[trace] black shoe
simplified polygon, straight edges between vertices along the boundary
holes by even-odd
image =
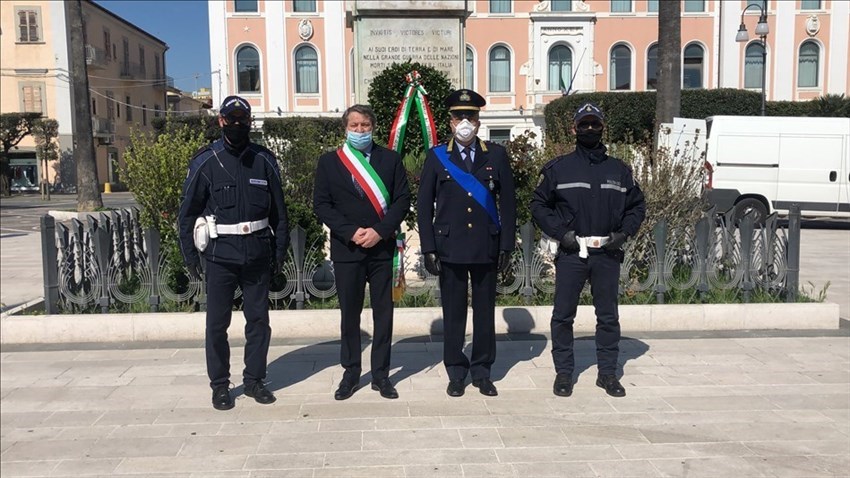
[[[396,390],[388,378],[384,378],[372,382],[371,387],[374,390],[379,391],[381,396],[388,399],[397,399],[399,396]]]
[[[601,375],[597,378],[596,385],[604,389],[608,395],[615,397],[623,397],[627,394],[624,388],[617,379],[615,375]]]
[[[569,374],[557,374],[554,382],[553,389],[554,394],[558,396],[567,397],[571,396],[573,389],[572,376]]]
[[[344,400],[350,398],[354,393],[358,387],[358,384],[352,381],[344,379],[340,382],[339,386],[334,395],[335,400]]]
[[[478,388],[482,395],[491,396],[497,396],[498,392],[495,386],[492,381],[488,378],[482,378],[484,379],[475,380],[474,379],[472,383],[474,387]]]
[[[465,385],[464,380],[450,380],[447,389],[447,394],[452,397],[459,397],[464,395],[465,389]]]
[[[232,409],[234,406],[234,401],[230,394],[229,388],[228,384],[215,387],[212,393],[212,404],[215,409],[224,411]]]
[[[270,404],[276,401],[275,396],[267,389],[262,381],[259,381],[252,384],[244,386],[244,394],[248,397],[254,398],[257,403],[264,404]]]

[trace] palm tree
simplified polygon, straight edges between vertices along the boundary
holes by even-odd
[[[102,197],[100,193],[92,129],[89,89],[85,53],[84,27],[81,0],[65,2],[66,12],[70,32],[70,60],[69,65],[72,89],[72,96],[76,105],[74,109],[74,160],[77,166],[77,211],[92,211],[103,207]]]
[[[669,123],[680,113],[681,101],[681,1],[658,1],[658,83],[656,107],[656,124]]]

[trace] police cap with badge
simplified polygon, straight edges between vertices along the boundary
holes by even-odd
[[[223,117],[234,120],[239,120],[243,118],[250,118],[251,114],[251,105],[244,99],[235,95],[231,95],[224,99],[219,110],[219,114]]]
[[[454,116],[472,116],[478,112],[482,107],[486,105],[486,100],[481,95],[470,89],[460,89],[451,93],[445,98],[444,103],[448,108],[450,113]]]
[[[576,112],[573,118],[574,124],[577,124],[584,119],[590,117],[594,117],[603,122],[605,119],[604,114],[601,109],[595,104],[591,102],[586,102],[579,107]]]

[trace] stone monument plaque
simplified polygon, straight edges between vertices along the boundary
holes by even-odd
[[[405,2],[381,1],[377,2],[356,2],[351,19],[354,35],[354,51],[355,93],[358,104],[367,102],[369,87],[373,78],[393,63],[416,62],[430,66],[446,74],[451,84],[458,89],[463,83],[465,48],[462,23],[466,13],[463,2],[449,1]]]

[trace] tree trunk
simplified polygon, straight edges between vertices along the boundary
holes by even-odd
[[[680,114],[681,102],[681,70],[682,66],[681,53],[681,1],[658,1],[658,39],[659,43],[658,64],[658,83],[656,107],[656,137],[658,124],[672,122],[673,118]]]
[[[97,168],[92,128],[90,100],[85,51],[84,29],[81,0],[65,1],[67,18],[69,26],[70,54],[69,64],[74,112],[74,147],[73,154],[77,167],[77,211],[90,211],[103,207],[97,174]]]

